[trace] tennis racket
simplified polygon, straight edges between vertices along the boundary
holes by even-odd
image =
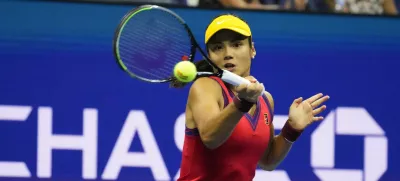
[[[199,51],[205,60],[218,71],[212,72],[197,72],[197,77],[212,76],[216,76],[221,78],[225,82],[235,86],[242,84],[250,84],[250,81],[231,72],[219,68],[212,62],[200,47],[190,29],[183,19],[169,9],[155,5],[142,5],[132,10],[125,15],[116,30],[113,45],[114,53],[119,66],[132,77],[148,82],[155,83],[162,83],[174,80],[173,73],[174,66],[180,61],[182,61],[182,57],[187,57],[188,61],[194,62],[194,58],[197,51]]]

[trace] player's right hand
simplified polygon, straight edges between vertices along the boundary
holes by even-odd
[[[236,87],[236,92],[238,93],[238,97],[241,99],[244,99],[250,102],[252,102],[256,103],[258,99],[259,96],[262,95],[262,94],[264,90],[264,86],[263,84],[258,82],[254,77],[250,76],[244,78],[248,80],[252,83],[248,84],[242,84]]]

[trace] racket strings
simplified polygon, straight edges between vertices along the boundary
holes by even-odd
[[[142,74],[146,74],[151,76],[159,80],[161,80],[165,78],[166,77],[163,77],[158,74],[153,74],[153,73],[146,70],[141,69],[140,67],[136,67],[136,66],[131,64],[127,64],[127,67],[132,69],[136,69],[138,71],[134,73],[139,74],[137,73]],[[166,71],[165,73],[167,73]]]
[[[131,48],[127,48],[131,45],[124,42],[123,44],[121,41],[120,45],[123,45],[120,48],[120,50],[125,51],[131,51]],[[171,66],[174,66],[175,64],[175,62],[171,62],[171,60],[169,60],[165,61],[169,63],[165,65]],[[158,56],[157,53],[158,52],[149,52],[148,56]],[[166,55],[172,56],[176,56],[176,55],[170,52],[166,52]],[[129,56],[127,57],[133,57],[131,56],[127,55]]]
[[[122,46],[119,48],[123,51],[129,51],[131,50],[127,48],[128,45],[129,47],[129,44],[121,43],[121,45],[125,45],[126,47],[123,46]],[[172,66],[176,65],[174,63],[170,61],[166,61],[166,66]],[[151,52],[151,53],[146,56],[159,56],[155,53],[157,52]],[[128,55],[127,57],[129,58],[133,58],[133,57]],[[130,62],[126,62],[126,64],[133,64]],[[165,53],[168,55],[172,55],[173,54]]]
[[[136,67],[134,63],[126,61],[125,64],[126,66],[130,68],[134,69],[136,70],[132,72],[140,71],[141,74],[147,74],[154,77],[155,78],[159,79],[163,79],[166,78],[159,75],[155,74],[154,74],[150,72],[147,70],[143,70],[142,67],[137,66]],[[164,68],[173,67],[175,66],[175,62],[170,61],[166,61],[165,64]],[[130,49],[126,48],[130,45],[122,42],[121,45],[126,45],[119,48],[123,51],[130,51]],[[172,73],[170,72],[165,69],[160,69],[157,71],[159,71],[164,75]],[[156,56],[158,55],[154,53],[156,52],[149,52],[152,53],[147,56]],[[127,57],[128,58],[134,58],[133,56],[129,56],[129,53]],[[172,53],[171,55],[173,56]]]
[[[184,55],[189,56],[191,53],[191,41],[186,29],[179,20],[166,11],[155,9],[150,10],[146,10],[136,14],[127,20],[121,31],[118,43],[118,50],[120,59],[130,72],[139,77],[152,80],[162,80],[169,79],[172,75],[173,69],[175,65]]]

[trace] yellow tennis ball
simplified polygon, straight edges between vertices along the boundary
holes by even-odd
[[[182,61],[178,63],[177,63],[174,68],[174,75],[179,81],[184,82],[189,82],[193,81],[196,77],[197,73],[197,69],[195,65],[192,62],[188,61]]]

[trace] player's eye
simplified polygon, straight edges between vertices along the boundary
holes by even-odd
[[[237,48],[238,47],[239,47],[243,45],[242,42],[238,41],[236,43],[235,41],[232,45],[232,46]]]
[[[222,46],[220,45],[216,45],[212,46],[211,50],[214,51],[218,51],[222,49]]]

